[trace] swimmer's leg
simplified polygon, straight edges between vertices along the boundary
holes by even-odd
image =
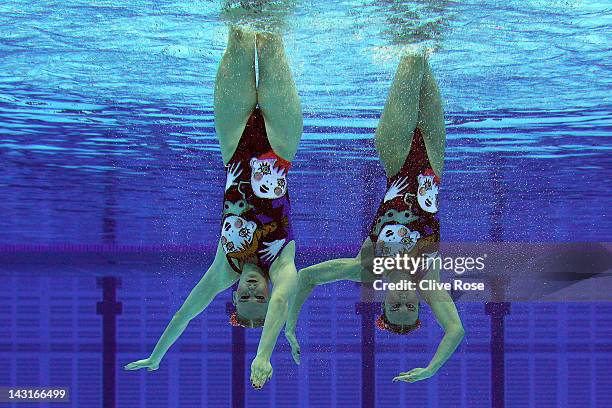
[[[230,287],[240,277],[231,268],[227,262],[224,252],[219,242],[214,261],[207,271],[198,283],[193,289],[179,310],[175,314],[158,341],[153,351],[149,357],[145,359],[136,361],[125,366],[125,370],[136,370],[142,368],[146,368],[150,371],[156,370],[160,362],[170,347],[180,336],[186,328],[189,322],[206,308],[216,296],[219,293]]]
[[[297,272],[294,260],[295,258],[295,242],[291,241],[283,249],[276,260],[272,264],[270,268],[270,278],[273,284],[273,288],[268,307],[262,334],[259,343],[256,356],[251,366],[251,373],[250,377],[252,385],[256,388],[261,388],[272,377],[272,367],[270,363],[270,358],[280,332],[286,321],[288,312],[289,302],[293,297],[295,292],[297,281]]]
[[[247,121],[255,107],[257,103],[257,98],[255,68],[255,33],[247,30],[231,26],[229,30],[227,48],[221,60],[216,77],[214,97],[214,103],[215,125],[220,144],[224,163],[230,160],[238,144]]]
[[[420,92],[423,75],[423,64],[424,58],[422,54],[407,54],[402,57],[389,92],[382,115],[376,130],[375,144],[388,177],[391,177],[398,173],[409,154],[413,133],[417,125]]]
[[[420,92],[418,118],[418,127],[421,131],[425,142],[429,159],[435,173],[440,177],[443,171],[446,136],[442,98],[441,97],[438,85],[434,77],[428,61],[426,59],[424,67],[423,79]]]
[[[288,161],[293,161],[301,136],[303,127],[303,119],[300,101],[297,91],[285,53],[283,41],[280,35],[265,33],[257,33],[257,40],[258,66],[259,67],[258,102],[264,116],[268,138],[272,147],[277,154]]]

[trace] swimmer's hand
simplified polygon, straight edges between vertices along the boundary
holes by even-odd
[[[295,330],[285,330],[285,336],[291,347],[291,352],[294,362],[298,365],[300,365],[300,346],[295,334]]]
[[[147,368],[147,371],[156,371],[159,367],[159,361],[155,360],[151,358],[139,360],[130,363],[124,366],[124,370],[138,370],[143,368]]]
[[[251,365],[251,377],[250,375],[251,385],[256,389],[261,389],[265,384],[272,376],[273,370],[269,360],[258,356],[256,356]]]
[[[433,376],[436,372],[431,369],[427,368],[416,368],[407,372],[401,373],[393,379],[393,382],[397,382],[402,381],[411,383],[427,379]]]

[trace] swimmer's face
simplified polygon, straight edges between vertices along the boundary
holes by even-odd
[[[398,325],[411,325],[415,323],[419,315],[419,304],[417,294],[413,291],[387,291],[384,302],[385,314],[390,323]]]
[[[265,319],[270,295],[268,283],[264,276],[256,268],[245,268],[241,275],[237,290],[233,294],[233,302],[236,308],[237,313],[242,317],[250,320],[261,319]]]

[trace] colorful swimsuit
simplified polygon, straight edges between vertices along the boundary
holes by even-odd
[[[430,164],[422,135],[419,129],[415,129],[410,151],[400,171],[392,177],[387,179],[387,187],[385,196],[377,212],[376,217],[370,231],[370,238],[374,245],[374,256],[394,256],[398,254],[408,254],[412,256],[431,255],[437,251],[439,240],[438,195],[440,183],[439,177],[435,175]]]
[[[290,223],[290,205],[286,177],[291,164],[274,153],[268,140],[263,115],[257,107],[250,116],[234,154],[226,166],[227,172],[222,223],[221,243],[229,264],[237,273],[241,273],[244,263],[252,263],[257,265],[267,273],[271,265],[286,245],[293,239]]]

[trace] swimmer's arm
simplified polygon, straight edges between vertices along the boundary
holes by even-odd
[[[371,263],[371,259],[373,255],[373,246],[371,241],[368,237],[363,243],[359,253],[355,258],[343,258],[328,261],[302,269],[298,275],[298,282],[296,292],[290,306],[285,332],[286,337],[291,346],[292,356],[296,364],[300,364],[300,348],[299,343],[296,337],[295,331],[299,314],[303,305],[310,295],[315,286],[342,280],[350,280],[356,282],[361,282],[365,280],[371,280],[372,274],[364,273],[368,271],[362,267],[367,263]]]
[[[270,361],[271,355],[276,344],[280,332],[286,321],[288,308],[288,304],[294,293],[297,279],[297,272],[293,260],[295,252],[295,246],[293,242],[284,249],[282,254],[274,263],[270,271],[270,277],[274,286],[271,294],[264,324],[263,331],[259,343],[256,356],[251,365],[251,370],[250,379],[252,386],[256,389],[261,389],[267,381],[271,378],[273,370]]]
[[[438,291],[428,291],[431,293],[425,299],[432,309],[437,321],[444,330],[445,334],[438,347],[434,356],[427,367],[432,373],[436,373],[439,369],[453,354],[456,349],[463,339],[465,332],[454,302],[447,291],[442,290]]]
[[[183,332],[191,320],[204,311],[216,296],[228,288],[238,280],[237,274],[223,270],[215,270],[213,265],[202,278],[199,283],[195,286],[179,310],[175,314],[153,350],[151,357],[160,361],[170,347]]]
[[[125,368],[131,370],[147,367],[150,370],[155,370],[166,353],[172,345],[182,334],[191,320],[203,311],[219,293],[225,290],[238,280],[238,275],[229,269],[222,251],[218,249],[214,262],[205,274],[191,292],[181,307],[175,314],[167,326],[151,354],[147,359],[141,360],[128,364]]]
[[[310,295],[315,286],[321,285],[341,280],[361,281],[362,270],[360,261],[359,258],[344,258],[331,260],[302,269],[298,275],[298,281],[296,293],[291,304],[287,323],[286,332],[294,333],[301,308]]]
[[[401,373],[392,380],[394,381],[415,382],[432,377],[452,355],[464,337],[464,330],[455,305],[449,294],[445,291],[421,291],[421,295],[431,307],[438,322],[445,332],[445,334],[428,366],[424,368],[415,368],[409,371]]]
[[[426,368],[416,368],[398,375],[393,381],[397,381],[414,382],[426,379],[436,374],[436,373],[454,353],[464,336],[465,332],[459,316],[454,302],[448,292],[444,290],[423,290],[419,292],[421,296],[430,306],[438,322],[445,332],[444,336],[437,348],[436,352]],[[437,267],[427,275],[427,279],[435,280],[439,281],[439,270]]]
[[[277,340],[279,334],[286,321],[287,317],[289,300],[293,298],[295,292],[297,281],[297,272],[293,260],[288,256],[286,260],[279,257],[276,261],[274,267],[275,270],[270,273],[273,284],[273,288],[269,303],[264,325],[257,352],[257,358],[269,360]]]

